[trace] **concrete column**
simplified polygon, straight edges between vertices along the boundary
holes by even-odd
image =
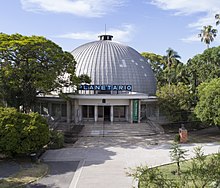
[[[94,117],[95,115],[94,120],[96,123],[98,120],[98,106],[95,106],[94,109]]]
[[[79,114],[80,116],[79,109],[78,101],[76,98],[74,101],[74,122],[76,125],[79,121]]]
[[[125,110],[126,121],[129,122],[129,106],[127,106],[126,105]]]
[[[131,98],[130,103],[130,107],[129,105],[130,109],[130,123],[133,123],[133,100]]]
[[[71,105],[71,101],[67,101],[67,123],[71,123],[72,118],[71,117],[72,112]]]
[[[111,106],[110,109],[110,121],[113,122],[114,120],[114,115],[113,106]]]
[[[141,119],[141,100],[137,101],[139,102],[138,111],[138,123],[140,123]]]
[[[79,106],[78,110],[79,116],[79,120],[81,123],[82,119],[82,106]]]

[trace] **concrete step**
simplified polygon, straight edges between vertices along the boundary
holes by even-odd
[[[103,124],[99,123],[97,124],[86,124],[84,128],[80,134],[78,135],[81,137],[104,137],[117,137],[136,136],[147,136],[157,134],[158,132],[148,124],[147,123],[141,124],[124,124],[126,123],[118,124]]]

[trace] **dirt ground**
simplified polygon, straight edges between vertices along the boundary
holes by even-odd
[[[209,127],[211,128],[207,128],[195,131],[189,131],[188,134],[189,138],[189,142],[194,143],[199,143],[216,142],[220,142],[220,128],[216,127]]]

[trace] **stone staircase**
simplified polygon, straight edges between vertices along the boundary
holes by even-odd
[[[152,123],[145,123],[133,124],[121,122],[119,123],[109,123],[104,122],[100,123],[85,123],[85,125],[83,129],[79,134],[78,136],[81,137],[117,137],[136,136],[148,136],[162,133],[161,129],[154,126],[158,126]]]
[[[58,130],[63,131],[64,135],[64,139],[66,143],[73,143],[77,141],[79,137],[119,137],[140,136],[149,136],[163,133],[163,129],[158,124],[150,120],[145,122],[139,123],[133,123],[133,124],[126,122],[116,122],[112,123],[108,122],[83,122],[79,125],[69,124],[65,122],[58,122],[56,128]]]

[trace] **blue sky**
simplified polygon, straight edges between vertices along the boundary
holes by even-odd
[[[105,33],[105,24],[107,33],[114,36],[113,40],[121,42],[134,48],[139,52],[152,52],[157,54],[164,55],[169,47],[173,48],[181,56],[184,63],[195,55],[204,51],[206,47],[197,36],[203,26],[211,24],[215,27],[215,22],[214,15],[220,12],[220,0],[202,0],[198,1],[188,0],[99,0],[1,0],[0,13],[0,32],[9,34],[18,33],[25,35],[39,35],[44,36],[58,44],[66,51],[71,51],[78,46],[91,41],[98,40],[97,36]],[[217,36],[211,47],[220,45],[220,37]]]

